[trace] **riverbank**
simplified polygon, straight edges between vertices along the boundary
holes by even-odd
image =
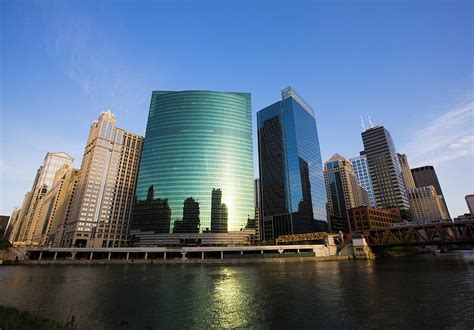
[[[311,256],[301,257],[297,256],[291,257],[272,257],[267,255],[266,257],[256,258],[209,259],[185,259],[181,258],[171,259],[118,259],[97,259],[89,260],[85,259],[63,260],[24,260],[11,265],[76,265],[93,264],[98,265],[121,264],[135,264],[139,265],[148,264],[209,264],[213,265],[220,264],[247,264],[270,263],[308,262],[340,261],[354,259],[350,256]]]

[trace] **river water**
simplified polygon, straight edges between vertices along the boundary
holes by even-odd
[[[51,319],[70,320],[73,315],[78,326],[87,328],[142,329],[147,327],[158,328],[293,328],[474,328],[474,252],[438,255],[423,255],[371,261],[350,261],[223,265],[82,265],[22,266],[0,267],[0,304],[13,306]]]

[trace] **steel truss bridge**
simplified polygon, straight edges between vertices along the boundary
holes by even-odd
[[[356,233],[352,232],[345,237],[345,243],[353,238],[361,235],[365,238],[368,245],[372,247],[407,246],[445,245],[453,245],[474,244],[474,220],[466,220],[468,221],[448,222],[448,221],[432,223],[426,223],[394,227],[374,230],[366,230],[360,233]]]

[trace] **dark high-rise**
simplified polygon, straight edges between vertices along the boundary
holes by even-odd
[[[441,195],[443,198],[443,202],[449,217],[449,212],[444,197],[437,175],[433,166],[424,166],[420,167],[411,169],[411,171],[416,187],[420,187],[433,186],[435,189],[437,195]]]
[[[369,169],[374,191],[377,207],[387,209],[395,207],[399,208],[403,218],[410,219],[410,207],[402,172],[399,160],[393,140],[389,132],[382,126],[376,126],[365,130],[362,134],[365,154],[367,158]]]
[[[290,87],[282,91],[282,100],[263,109],[257,113],[261,202],[261,237],[265,240],[271,240],[285,234],[302,233],[327,229],[326,197],[320,149],[316,122],[313,109]]]
[[[182,220],[176,220],[174,223],[173,233],[199,233],[200,223],[200,208],[199,203],[192,198],[193,197],[189,197],[184,201],[183,210],[183,216]]]

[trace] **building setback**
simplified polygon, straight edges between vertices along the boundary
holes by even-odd
[[[369,169],[366,155],[362,151],[359,156],[351,158],[350,160],[353,166],[353,169],[358,181],[358,184],[367,191],[369,196],[370,206],[375,208],[377,206],[374,194],[372,182]]]
[[[435,188],[432,186],[427,186],[425,187],[421,187],[410,189],[408,191],[412,208],[411,208],[413,219],[421,221],[432,220],[448,220],[449,216],[442,196],[437,194]]]
[[[365,130],[362,134],[364,149],[367,158],[377,206],[378,208],[387,209],[398,207],[400,211],[403,219],[411,219],[409,202],[400,164],[393,140],[389,132],[383,126],[376,126]]]
[[[264,240],[272,240],[281,235],[308,232],[327,229],[326,198],[319,141],[314,111],[291,87],[282,91],[282,100],[275,103],[257,112],[258,130],[259,162],[262,209],[261,236]]]
[[[118,247],[127,245],[129,238],[129,228],[133,206],[139,160],[143,141],[143,137],[116,127],[115,128],[116,118],[110,110],[102,113],[98,120],[94,121],[91,127],[84,153],[70,217],[65,225],[62,245],[66,247],[74,246],[91,247]]]
[[[155,197],[167,201],[171,214],[169,231],[173,233],[194,233],[232,231],[239,231],[245,228],[248,218],[254,215],[253,198],[253,155],[251,97],[249,93],[205,91],[153,91],[151,101],[137,184],[137,197],[139,201],[145,201],[149,187],[153,185]],[[142,237],[150,235],[147,228],[139,224],[139,214],[134,214],[133,234],[138,246]]]
[[[416,168],[411,169],[411,170],[416,187],[420,187],[433,186],[437,194],[437,195],[441,195],[444,201],[445,207],[448,211],[448,215],[450,218],[449,212],[445,198],[443,193],[435,170],[433,166],[424,166]]]

